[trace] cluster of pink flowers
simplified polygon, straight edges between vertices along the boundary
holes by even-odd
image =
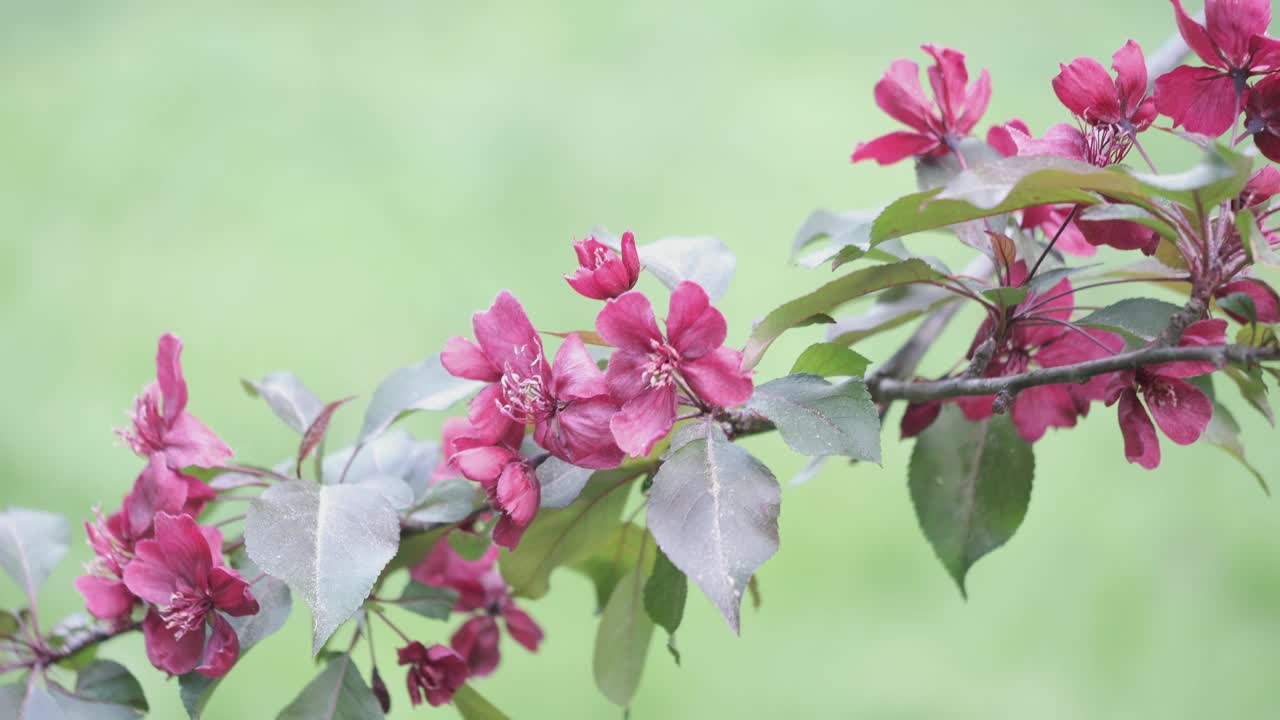
[[[441,357],[445,368],[455,376],[489,383],[471,400],[466,418],[453,418],[446,426],[443,442],[445,461],[435,476],[461,475],[482,485],[498,518],[493,535],[496,544],[513,550],[538,511],[541,491],[535,472],[539,459],[521,452],[530,426],[533,440],[546,454],[582,468],[607,469],[618,466],[627,456],[644,456],[674,427],[681,405],[699,413],[740,404],[750,399],[753,387],[750,373],[741,369],[742,353],[724,346],[727,331],[724,317],[712,306],[705,290],[694,282],[682,282],[672,293],[665,334],[659,329],[649,299],[634,289],[641,267],[633,235],[623,235],[620,254],[593,237],[574,244],[580,267],[565,280],[584,297],[606,301],[596,320],[596,334],[574,333],[567,336],[549,363],[540,337],[521,305],[509,292],[500,292],[490,309],[473,315],[474,342],[457,336],[448,341]],[[615,347],[604,372],[586,348],[587,339]]]
[[[1019,118],[990,128],[986,143],[1004,157],[1050,155],[1104,167],[1120,164],[1135,147],[1150,166],[1138,136],[1163,116],[1190,133],[1215,137],[1232,130],[1232,143],[1251,135],[1264,156],[1280,161],[1280,42],[1265,35],[1271,14],[1268,0],[1207,0],[1204,25],[1190,17],[1177,0],[1172,0],[1179,29],[1187,44],[1208,67],[1182,66],[1156,79],[1153,94],[1148,94],[1148,70],[1141,48],[1131,39],[1112,56],[1113,77],[1100,62],[1084,56],[1064,65],[1052,81],[1054,92],[1075,120],[1053,126],[1037,139]],[[1189,445],[1201,436],[1214,414],[1211,400],[1185,379],[1214,372],[1212,363],[1176,363],[1096,377],[1084,384],[1047,385],[1023,390],[1013,398],[1008,409],[1020,436],[1034,443],[1050,428],[1072,428],[1096,400],[1116,405],[1128,460],[1153,469],[1161,459],[1155,427],[1176,443]],[[912,157],[925,161],[953,153],[964,168],[962,141],[972,133],[990,98],[990,83],[985,71],[971,84],[962,53],[926,44],[923,49],[934,61],[927,74],[935,99],[925,98],[915,62],[896,60],[875,87],[875,101],[886,113],[910,127],[858,145],[851,160],[871,159],[886,165]],[[1029,289],[1024,300],[1012,308],[991,307],[970,348],[970,359],[984,344],[995,344],[981,376],[996,377],[1022,373],[1034,367],[1051,368],[1114,355],[1127,349],[1124,338],[1114,333],[1083,328],[1070,322],[1077,307],[1071,281],[1064,279],[1045,291],[1027,287],[1028,270],[1024,262],[1011,263],[993,248],[1001,287]],[[1210,228],[1221,236],[1175,247],[1185,258],[1192,287],[1217,300],[1241,293],[1252,301],[1258,322],[1280,322],[1280,295],[1263,280],[1247,275],[1248,254],[1231,219]],[[1025,209],[1018,220],[1023,231],[1039,230],[1059,251],[1078,256],[1093,255],[1099,246],[1154,255],[1162,239],[1154,230],[1133,221],[1082,218],[1080,206],[1044,206]],[[1260,206],[1280,192],[1280,172],[1269,166],[1257,171],[1231,207],[1233,211]],[[1182,345],[1225,345],[1226,321],[1204,320],[1190,326],[1182,335]],[[937,418],[942,400],[908,406],[901,425],[904,438],[919,434]],[[992,415],[995,396],[955,400],[969,419],[978,420]],[[1269,245],[1280,245],[1280,233],[1263,227]],[[1252,320],[1224,307],[1223,312],[1242,324]],[[1273,213],[1259,213],[1260,223]]]
[[[117,512],[85,526],[95,557],[75,583],[92,615],[117,626],[128,625],[138,604],[147,608],[142,625],[148,657],[158,669],[177,675],[195,671],[214,678],[225,675],[239,658],[239,639],[225,616],[254,615],[260,610],[247,582],[223,561],[223,538],[218,528],[201,526],[194,520],[216,493],[205,483],[182,472],[187,467],[213,468],[222,465],[232,454],[226,443],[186,410],[188,393],[180,362],[182,346],[178,338],[167,333],[160,339],[157,357],[157,380],[146,387],[135,404],[132,427],[119,431],[130,447],[148,462]]]

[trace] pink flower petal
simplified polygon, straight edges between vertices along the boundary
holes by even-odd
[[[638,280],[641,270],[641,263],[639,257],[634,235],[631,231],[625,231],[621,238],[621,244],[623,265],[629,275],[630,285],[633,286]]]
[[[1099,62],[1089,57],[1079,57],[1068,64],[1060,66],[1060,73],[1053,78],[1052,85],[1059,100],[1074,114],[1088,121],[1118,122],[1122,117],[1117,100],[1117,88],[1107,71]]]
[[[551,454],[576,466],[594,469],[609,469],[617,466],[626,456],[617,445],[610,429],[610,421],[620,407],[607,393],[593,398],[574,401],[553,416],[551,420],[537,425],[535,437],[539,445],[548,450]]]
[[[161,512],[155,518],[155,538],[138,542],[135,551],[135,559],[126,566],[123,579],[129,590],[140,598],[159,606],[167,606],[176,590],[200,590],[205,588],[212,563],[208,542],[194,521],[187,515],[177,517]]]
[[[668,385],[648,389],[627,402],[618,413],[614,415],[610,422],[611,431],[619,447],[630,456],[640,457],[647,455],[652,449],[653,445],[670,431],[674,423],[677,409],[676,392],[674,386]]]
[[[1206,21],[1205,25],[1207,33],[1219,50],[1235,67],[1245,67],[1249,58],[1250,41],[1253,36],[1266,34],[1271,15],[1270,0],[1208,0],[1205,4]]]
[[[148,658],[155,667],[173,675],[182,675],[192,671],[200,664],[204,654],[205,638],[203,631],[186,633],[180,638],[175,636],[175,631],[166,627],[164,621],[153,608],[148,613],[143,623],[143,630],[145,647]]]
[[[496,482],[509,463],[517,462],[520,458],[519,454],[505,447],[485,445],[461,450],[453,456],[453,463],[464,476],[472,480],[487,485]]]
[[[1118,409],[1118,418],[1124,441],[1126,459],[1147,469],[1153,469],[1159,465],[1161,457],[1158,438],[1153,424],[1134,391],[1131,387],[1120,395]]]
[[[502,291],[497,296],[493,304],[487,311],[475,313],[473,317],[473,327],[478,344],[495,369],[503,369],[508,364],[523,366],[527,365],[526,352],[541,352],[541,342],[519,301],[510,292]]]
[[[580,336],[572,333],[563,342],[556,355],[552,368],[552,393],[557,400],[562,401],[594,397],[608,392],[604,374],[588,352]]]
[[[1258,322],[1266,324],[1274,324],[1280,321],[1280,299],[1275,290],[1261,280],[1247,278],[1234,281],[1221,287],[1215,294],[1218,298],[1224,298],[1233,294],[1245,294],[1253,301]],[[1226,313],[1239,323],[1244,324],[1248,323],[1249,319],[1224,309]]]
[[[452,637],[450,643],[451,647],[466,659],[471,675],[478,677],[487,676],[495,670],[500,660],[499,648],[500,632],[496,619],[488,615],[478,615],[466,621]]]
[[[1220,319],[1209,319],[1196,322],[1185,329],[1178,343],[1180,347],[1209,347],[1226,345],[1227,321]],[[1145,370],[1147,374],[1173,378],[1188,378],[1209,374],[1218,369],[1213,362],[1203,361],[1182,361],[1151,366]]]
[[[647,353],[652,350],[654,342],[661,343],[663,339],[648,298],[638,292],[630,292],[608,301],[597,316],[596,325],[597,332],[606,342],[620,349],[638,353]]]
[[[922,133],[929,133],[932,113],[932,103],[925,98],[919,80],[919,68],[917,64],[904,58],[893,62],[874,88],[875,103],[889,116]]]
[[[449,373],[457,377],[489,382],[495,382],[501,378],[501,368],[495,367],[479,346],[461,337],[451,337],[446,343],[441,355],[441,363]]]
[[[502,609],[502,616],[506,622],[508,631],[515,640],[531,652],[536,652],[544,636],[542,629],[529,615],[509,601]]]
[[[209,592],[216,608],[232,616],[244,616],[258,614],[260,607],[248,583],[233,569],[223,566],[213,567],[210,573]]]
[[[850,157],[854,163],[871,158],[884,167],[911,157],[927,155],[940,147],[940,143],[934,136],[906,131],[897,131],[886,134],[868,142],[859,143]]]
[[[136,599],[128,590],[122,581],[116,579],[87,575],[75,578],[74,586],[83,596],[89,613],[97,618],[105,620],[115,620],[127,617],[131,612]]]
[[[232,457],[232,451],[217,435],[194,416],[185,412],[176,418],[164,437],[164,454],[171,468],[179,469],[194,466],[205,468],[219,467]]]
[[[1215,43],[1204,26],[1189,15],[1183,8],[1179,0],[1171,0],[1175,10],[1175,19],[1181,35],[1188,45],[1204,63],[1217,67],[1223,67],[1223,60],[1218,54],[1217,48]]]
[[[1132,118],[1139,112],[1143,99],[1146,95],[1148,82],[1147,66],[1141,47],[1134,40],[1129,40],[1112,55],[1112,67],[1116,74],[1114,88],[1118,96],[1122,116]]]
[[[212,630],[209,636],[202,663],[194,669],[204,676],[217,679],[225,676],[235,664],[240,654],[240,646],[238,636],[227,620],[217,613],[212,613],[209,617]]]
[[[533,520],[537,513],[540,503],[540,485],[532,469],[523,462],[513,462],[508,464],[498,479],[496,490],[497,507],[514,523],[521,528],[527,527]]]
[[[720,407],[730,407],[746,402],[752,396],[753,384],[750,372],[741,370],[742,355],[739,351],[726,347],[719,347],[714,351],[695,360],[681,362],[680,371],[697,397],[713,405]]]
[[[696,359],[721,346],[727,336],[727,326],[724,316],[711,305],[706,291],[699,284],[685,280],[679,284],[672,294],[666,323],[669,343],[686,359]]]
[[[1184,381],[1155,375],[1142,388],[1144,398],[1156,423],[1168,438],[1181,445],[1189,445],[1199,438],[1212,418],[1213,412],[1211,401],[1197,388]]]
[[[1155,86],[1155,102],[1160,114],[1168,116],[1173,120],[1174,127],[1181,126],[1190,132],[1216,137],[1230,130],[1242,108],[1232,80],[1213,68],[1181,66],[1157,79]]]
[[[977,124],[988,107],[991,95],[991,82],[988,70],[982,69],[978,78],[971,86],[965,96],[962,112],[957,120],[955,130],[958,135],[968,135]]]
[[[930,401],[923,403],[915,403],[909,404],[903,414],[900,427],[902,439],[916,437],[934,423],[940,414],[942,407],[942,401]]]
[[[1012,405],[1011,416],[1016,429],[1023,439],[1029,442],[1035,442],[1042,438],[1048,428],[1067,428],[1076,426],[1076,407],[1066,385],[1048,385],[1028,388],[1017,394]]]
[[[188,390],[184,379],[180,361],[182,346],[181,340],[170,333],[165,333],[160,339],[157,354],[157,379],[163,395],[163,413],[166,420],[171,421],[184,412],[188,399]]]

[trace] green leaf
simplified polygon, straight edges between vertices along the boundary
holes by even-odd
[[[1268,390],[1259,367],[1254,367],[1246,369],[1236,366],[1224,367],[1224,372],[1237,386],[1243,398],[1255,409],[1264,416],[1271,425],[1275,427],[1275,415],[1268,399]]]
[[[671,236],[637,247],[643,268],[652,274],[667,287],[673,290],[682,282],[688,280],[698,283],[713,301],[722,298],[728,289],[736,268],[736,258],[726,244],[717,238],[708,236]]]
[[[536,475],[541,487],[541,509],[558,509],[566,507],[575,501],[595,471],[590,469],[578,467],[554,457],[548,457],[536,468]]]
[[[958,296],[934,287],[906,286],[907,292],[900,297],[890,298],[882,296],[861,315],[843,318],[834,326],[828,330],[828,338],[835,344],[852,345],[866,338],[897,328],[927,313],[959,300]]]
[[[481,382],[454,377],[443,367],[438,356],[433,356],[419,364],[399,369],[387,377],[376,390],[367,409],[360,435],[362,445],[367,443],[404,415],[417,411],[438,411],[447,409],[484,386]]]
[[[575,570],[585,575],[591,580],[595,590],[598,612],[603,610],[620,578],[634,568],[642,544],[648,534],[644,528],[628,522],[617,527],[610,539],[589,556],[570,566]]]
[[[1028,287],[1000,287],[984,290],[981,294],[1000,308],[1016,307],[1026,299],[1029,289]]]
[[[377,699],[360,675],[349,654],[345,654],[329,661],[324,670],[277,716],[278,720],[382,720],[384,716]]]
[[[463,478],[450,478],[429,486],[408,515],[409,520],[423,524],[458,522],[470,516],[478,506],[481,492],[479,485]]]
[[[934,424],[920,435],[913,452],[909,469],[909,487],[920,525],[939,559],[955,580],[962,594],[966,594],[965,577],[970,567],[979,559],[1008,541],[1020,526],[1029,504],[1034,470],[1034,457],[1031,445],[1021,438],[1007,416],[998,416],[976,423],[967,421],[956,407],[947,406]]]
[[[247,550],[242,547],[230,556],[231,564],[246,580],[253,581],[252,591],[259,604],[259,612],[253,615],[226,618],[236,632],[242,654],[278,631],[286,624],[292,609],[292,594],[287,584],[282,580],[267,574],[251,559]]]
[[[694,581],[719,610],[735,633],[739,630],[741,597],[754,571],[778,550],[777,522],[780,502],[780,488],[772,472],[740,446],[728,442],[720,433],[711,433],[708,437],[692,440],[669,455],[656,475],[647,500],[647,520],[650,532],[672,563]]]
[[[262,398],[278,418],[297,433],[302,434],[312,425],[319,416],[323,408],[323,403],[302,382],[293,372],[281,371],[268,374],[261,380],[256,382],[244,379],[240,382],[250,396]]]
[[[959,141],[957,151],[934,157],[917,157],[915,170],[918,190],[928,190],[944,186],[967,168],[971,168],[1002,159],[1001,154],[978,138],[965,138]],[[956,156],[957,152],[966,159],[963,167]]]
[[[1269,488],[1264,477],[1257,467],[1250,463],[1247,458],[1244,447],[1240,439],[1240,425],[1227,408],[1215,402],[1213,416],[1202,437],[1208,443],[1223,450],[1234,458],[1252,474],[1264,492],[1270,496]]]
[[[477,561],[487,552],[492,543],[491,536],[488,532],[489,528],[485,528],[484,531],[474,532],[455,532],[449,535],[448,542],[455,552],[466,561]]]
[[[403,609],[431,619],[442,620],[447,620],[458,597],[458,592],[453,589],[422,584],[415,581],[410,581],[396,604]]]
[[[1256,305],[1252,297],[1245,293],[1233,293],[1216,300],[1217,305],[1223,310],[1245,318],[1251,325],[1257,323],[1257,312]]]
[[[809,294],[782,305],[767,315],[754,329],[744,351],[743,367],[749,369],[757,365],[767,349],[781,334],[814,315],[828,313],[848,302],[876,291],[891,287],[938,278],[938,273],[921,260],[914,259],[896,263],[865,268],[851,272]]]
[[[1077,321],[1079,325],[1114,331],[1143,342],[1149,342],[1159,336],[1168,327],[1171,317],[1182,310],[1177,305],[1149,298],[1129,298],[1102,308]]]
[[[1240,210],[1235,217],[1237,228],[1240,234],[1243,247],[1248,257],[1253,263],[1271,268],[1280,268],[1280,254],[1272,249],[1267,235],[1260,230],[1257,219],[1250,210]]]
[[[839,455],[880,463],[880,423],[877,409],[861,378],[852,378],[835,386],[817,375],[797,374],[777,379],[758,387],[746,407],[774,422],[786,443],[795,451],[810,456]]]
[[[282,580],[311,607],[313,618],[313,652],[318,652],[328,637],[361,606],[385,566],[396,553],[401,538],[398,516],[380,493],[357,484],[320,485],[304,481],[292,481],[272,486],[251,502],[245,522],[245,544],[250,556],[264,572]]]
[[[873,245],[889,239],[1001,214],[1037,205],[1065,203],[1090,205],[1099,202],[1098,193],[1146,206],[1144,190],[1139,182],[1121,172],[1097,168],[1087,163],[1050,156],[1025,156],[997,160],[961,173],[943,187],[907,195],[891,203],[874,222],[870,236]]]
[[[1219,145],[1207,148],[1200,163],[1188,170],[1180,173],[1166,174],[1147,173],[1129,170],[1129,174],[1135,179],[1151,194],[1161,196],[1178,203],[1192,212],[1198,212],[1198,208],[1211,209],[1225,201],[1237,198],[1249,178],[1252,162],[1249,157]]]
[[[16,717],[25,720],[136,720],[143,717],[143,713],[133,707],[85,698],[69,693],[55,683],[46,681],[44,688],[39,684],[31,686],[26,694],[21,712]],[[15,694],[0,698],[0,710],[19,696]]]
[[[144,713],[148,711],[149,707],[141,685],[123,665],[109,660],[97,660],[79,671],[76,682],[76,695],[83,699],[99,702],[130,707]]]
[[[870,363],[868,359],[844,345],[826,342],[813,344],[801,353],[793,365],[791,374],[805,373],[822,377],[862,377]]]
[[[14,635],[19,631],[21,626],[18,616],[10,610],[0,609],[0,635]]]
[[[681,624],[687,599],[687,577],[675,567],[663,552],[658,548],[653,571],[644,587],[644,603],[646,611],[655,624],[665,629],[669,635],[668,648],[676,663],[680,664],[680,655],[674,644],[676,631]]]
[[[70,539],[69,526],[65,517],[58,514],[15,507],[0,512],[0,565],[26,593],[31,598],[35,598],[40,587],[68,550]]]
[[[597,686],[608,700],[622,707],[628,706],[633,698],[643,671],[655,624],[646,613],[643,590],[646,576],[643,562],[638,564],[620,579],[603,611],[597,631],[593,661],[593,673]],[[652,551],[652,543],[645,542],[640,552]]]
[[[815,267],[824,263],[834,257],[844,247],[854,245],[859,241],[868,242],[871,223],[879,213],[880,209],[843,212],[836,212],[824,209],[818,209],[811,212],[795,235],[792,244],[791,260],[810,267]],[[831,240],[827,247],[804,258],[799,257],[801,252],[824,238]]]
[[[625,489],[636,476],[634,469],[622,468],[616,470],[596,473],[588,483],[577,500],[566,508],[540,512],[526,532],[516,550],[501,554],[499,561],[502,574],[516,595],[533,598],[543,597],[549,589],[549,575],[557,567],[576,563],[592,555],[598,546],[608,541],[618,526],[627,495]]]
[[[451,703],[464,720],[508,720],[508,716],[503,713],[477,692],[469,683],[456,690]]]

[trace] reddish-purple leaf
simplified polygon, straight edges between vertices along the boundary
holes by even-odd
[[[350,396],[339,400],[328,403],[320,412],[305,432],[302,439],[297,459],[297,467],[296,474],[300,479],[302,464],[312,451],[316,448],[326,435],[332,416],[339,407],[352,400],[356,396]]]

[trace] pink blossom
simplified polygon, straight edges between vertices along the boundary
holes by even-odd
[[[1264,156],[1273,161],[1280,161],[1280,77],[1270,75],[1258,82],[1248,94],[1245,109],[1246,121],[1245,125],[1246,133],[1253,137],[1255,145]]]
[[[603,374],[587,352],[579,335],[566,337],[551,365],[546,360],[541,340],[518,301],[508,292],[499,293],[491,309],[473,315],[473,325],[478,344],[456,337],[448,341],[441,359],[447,370],[457,376],[491,383],[471,400],[468,416],[477,440],[485,444],[519,447],[527,424],[534,424],[537,443],[557,457],[578,466],[601,470],[617,466],[624,456],[608,431],[608,420],[617,410]]]
[[[907,406],[900,421],[900,431],[902,439],[912,438],[919,435],[936,421],[942,409],[943,401],[939,400],[933,400],[920,403],[912,403]]]
[[[124,570],[133,556],[133,543],[128,540],[123,513],[117,513],[105,519],[100,512],[95,511],[98,520],[93,524],[85,522],[84,526],[95,557],[86,567],[86,574],[76,578],[75,586],[85,599],[87,609],[94,617],[116,623],[122,623],[128,620],[138,599],[125,585],[123,579]]]
[[[222,614],[241,616],[257,614],[259,607],[247,584],[236,571],[224,566],[221,557],[221,536],[215,528],[201,528],[190,516],[161,513],[155,517],[155,538],[137,543],[135,557],[124,569],[124,581],[129,591],[151,605],[143,624],[147,656],[157,668],[177,676],[194,670],[213,679],[225,675],[239,656],[239,641],[234,630]],[[211,630],[206,643],[206,626]]]
[[[1114,53],[1112,66],[1116,74],[1114,82],[1100,62],[1088,57],[1080,57],[1061,67],[1060,73],[1051,82],[1060,101],[1085,124],[1092,126],[1113,126],[1129,136],[1148,128],[1155,117],[1154,99],[1146,97],[1147,79],[1146,63],[1140,45],[1131,40]]]
[[[908,126],[911,130],[893,132],[857,146],[851,158],[853,162],[872,158],[882,165],[892,164],[911,156],[937,156],[952,151],[960,140],[970,133],[986,109],[991,94],[990,77],[984,69],[976,81],[970,84],[963,54],[955,50],[927,44],[921,48],[934,59],[934,65],[926,70],[935,100],[930,100],[925,97],[919,81],[919,66],[906,58],[895,61],[876,85],[874,94],[877,105],[890,116]]]
[[[499,445],[487,445],[476,442],[459,441],[460,450],[451,458],[453,463],[465,477],[481,484],[488,496],[493,507],[500,515],[493,531],[493,540],[497,545],[515,550],[524,532],[536,516],[541,501],[541,488],[533,466],[518,451]]]
[[[216,492],[202,481],[172,469],[166,465],[162,456],[158,454],[151,457],[123,502],[123,509],[129,535],[134,541],[150,537],[154,519],[157,513],[164,512],[175,515],[186,514],[196,518],[209,502],[216,497]]]
[[[621,240],[621,255],[593,237],[573,244],[580,266],[572,275],[565,276],[571,287],[585,297],[598,300],[605,300],[616,297],[633,288],[638,280],[641,267],[633,233],[628,231],[623,234]]]
[[[1118,418],[1124,441],[1126,459],[1147,469],[1153,469],[1159,465],[1161,457],[1156,427],[1177,444],[1188,445],[1197,441],[1213,417],[1212,403],[1204,393],[1183,379],[1210,373],[1217,369],[1211,362],[1185,361],[1156,365],[1115,374],[1110,384],[1107,401],[1108,405],[1118,403]],[[1203,320],[1188,327],[1179,342],[1179,346],[1215,346],[1225,344],[1226,321],[1221,320]]]
[[[722,345],[728,332],[723,315],[711,305],[705,290],[695,283],[685,280],[672,293],[666,324],[666,337],[659,329],[648,298],[634,291],[608,301],[595,320],[597,331],[605,341],[616,347],[606,370],[607,385],[615,398],[623,403],[622,409],[609,420],[613,436],[623,451],[634,456],[648,455],[655,443],[672,429],[680,403],[728,407],[747,401],[754,390],[750,373],[741,370],[742,353]]]
[[[1265,165],[1252,174],[1233,205],[1233,209],[1238,210],[1264,204],[1280,193],[1280,171],[1275,166]]]
[[[420,705],[424,698],[433,707],[449,703],[455,693],[467,680],[469,673],[466,660],[451,648],[437,644],[427,648],[419,642],[415,641],[397,650],[398,665],[409,665],[406,682],[411,701],[414,706]]]
[[[413,579],[424,584],[455,589],[460,593],[454,611],[472,613],[471,617],[456,631],[451,640],[451,646],[466,659],[472,675],[483,676],[493,672],[500,660],[499,646],[500,634],[498,618],[502,618],[512,638],[532,652],[537,652],[544,633],[533,619],[516,605],[495,565],[498,554],[496,548],[492,548],[478,561],[467,561],[457,554],[443,537],[427,557],[411,570]]]
[[[1190,132],[1216,137],[1229,130],[1243,107],[1248,88],[1247,83],[1252,76],[1268,73],[1280,66],[1280,42],[1266,36],[1271,14],[1270,0],[1205,0],[1206,23],[1202,25],[1185,12],[1179,0],[1172,0],[1180,33],[1188,45],[1208,67],[1181,66],[1157,79],[1155,85],[1156,107],[1161,114],[1171,117],[1175,126],[1181,126]]]
[[[180,363],[182,343],[176,336],[167,333],[160,338],[157,356],[157,381],[149,384],[135,402],[132,428],[117,431],[136,453],[144,457],[161,455],[169,467],[176,470],[191,466],[210,468],[219,466],[233,454],[223,441],[199,420],[185,410],[188,399],[188,391]]]

